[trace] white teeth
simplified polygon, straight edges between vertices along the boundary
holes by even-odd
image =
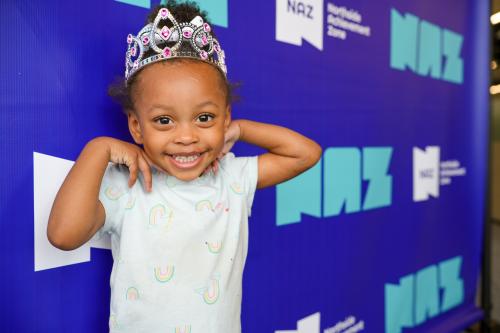
[[[199,155],[200,154],[195,154],[197,155],[185,156],[173,155],[174,159],[178,162],[183,163],[190,163],[198,159]]]

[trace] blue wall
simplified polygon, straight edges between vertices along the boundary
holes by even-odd
[[[242,320],[243,332],[271,332],[294,329],[299,333],[368,332],[403,333],[456,332],[483,315],[474,305],[480,262],[486,162],[488,103],[488,2],[467,0],[419,1],[311,0],[235,1],[200,1],[214,21],[219,39],[226,53],[230,79],[243,82],[242,102],[234,105],[233,118],[247,118],[286,126],[316,140],[325,149],[321,161],[313,168],[289,182],[257,192],[250,221],[250,249],[245,271]],[[2,332],[106,332],[109,312],[109,277],[112,260],[109,245],[93,243],[70,255],[47,247],[43,232],[56,186],[79,153],[87,141],[100,134],[130,140],[124,117],[106,95],[107,84],[123,73],[127,34],[139,31],[149,7],[160,1],[1,1],[0,36],[5,46],[0,63],[0,158],[0,265],[4,299],[1,306]],[[237,155],[254,155],[262,150],[239,142],[234,150]]]

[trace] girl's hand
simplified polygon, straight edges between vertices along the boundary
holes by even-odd
[[[136,145],[121,140],[105,137],[107,138],[100,138],[107,146],[109,157],[109,161],[114,163],[126,165],[129,169],[130,173],[128,184],[131,188],[137,180],[139,169],[144,176],[146,191],[151,193],[152,185],[152,177],[150,168],[153,164],[146,154],[143,149]]]
[[[233,146],[239,139],[241,135],[241,130],[239,125],[238,120],[232,120],[225,134],[225,142],[223,148],[218,156],[204,172],[204,174],[212,170],[217,173],[219,165],[219,160],[226,154],[230,151]]]
[[[219,158],[222,158],[225,154],[229,152],[232,147],[239,139],[241,135],[241,129],[238,120],[233,120],[230,124],[225,134],[225,143],[220,155],[219,154]]]

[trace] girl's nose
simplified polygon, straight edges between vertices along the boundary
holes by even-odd
[[[177,128],[177,132],[175,138],[175,143],[186,145],[187,145],[198,142],[198,138],[196,128],[195,128],[189,124],[180,124]]]

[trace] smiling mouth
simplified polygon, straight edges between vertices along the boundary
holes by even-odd
[[[167,154],[173,163],[177,166],[181,168],[189,168],[193,167],[197,165],[201,159],[200,157],[204,154],[202,153],[195,153],[191,154]]]

